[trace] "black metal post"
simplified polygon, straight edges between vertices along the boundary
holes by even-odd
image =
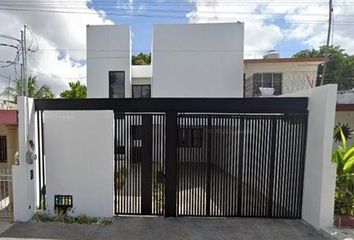
[[[243,181],[242,183],[243,177],[242,178],[243,169],[243,165],[244,157],[243,159],[244,153],[243,154],[244,146],[244,123],[245,119],[244,116],[240,116],[239,138],[239,150],[238,163],[239,163],[237,167],[238,168],[238,172],[237,177],[238,177],[237,184],[237,216],[241,216],[242,202],[242,189]]]
[[[46,191],[45,174],[45,149],[44,134],[44,130],[43,115],[43,111],[39,111],[41,112],[41,122],[40,120],[41,126],[41,137],[42,155],[42,189],[40,189],[43,196],[42,195],[43,203],[43,207],[44,211],[46,208]]]
[[[165,193],[165,217],[176,217],[176,199],[177,177],[177,135],[177,112],[166,112],[166,163],[165,168],[166,172]]]
[[[207,124],[207,166],[207,176],[206,195],[206,215],[209,216],[210,214],[210,200],[211,178],[211,145],[212,131],[211,133],[212,125],[211,117],[212,116],[208,115]]]
[[[142,215],[148,215],[152,214],[152,190],[153,192],[152,185],[152,115],[142,115],[142,125],[143,129],[142,140],[142,157],[141,182],[142,190],[141,188],[142,200]]]
[[[37,135],[38,153],[38,173],[39,179],[38,177],[39,191],[39,208],[42,209],[42,187],[41,165],[42,158],[41,151],[41,137],[40,132],[41,128],[40,121],[40,111],[37,111]]]
[[[270,161],[269,174],[269,181],[268,204],[268,212],[267,217],[272,217],[273,205],[273,200],[274,176],[275,168],[274,170],[275,164],[275,154],[277,142],[276,136],[277,132],[277,119],[275,118],[273,118],[272,122],[271,143]]]

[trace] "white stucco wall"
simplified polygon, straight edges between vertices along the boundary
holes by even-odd
[[[130,27],[125,25],[103,25],[95,26],[89,25],[87,28],[87,80],[88,98],[109,98],[109,71],[125,71],[125,97],[131,97],[131,42]]]
[[[335,121],[336,96],[337,90],[337,85],[332,84],[290,94],[282,95],[289,97],[309,97],[309,103],[308,110],[309,110],[305,169],[303,196],[302,217],[308,223],[317,228],[325,229],[333,225],[334,209],[334,202],[336,170],[335,166],[331,161],[331,155],[333,140],[333,129]]]
[[[73,195],[73,215],[85,214],[90,216],[103,217],[112,217],[113,213],[113,123],[113,112],[109,111],[48,111],[44,113],[45,150],[46,158],[47,190],[47,201],[48,209],[52,214],[54,210],[54,195]]]
[[[14,217],[14,221],[20,221],[25,222],[31,219],[35,211],[36,207],[35,199],[36,188],[37,184],[35,179],[37,166],[37,161],[30,165],[26,163],[26,153],[28,149],[27,132],[29,135],[29,139],[34,141],[36,147],[37,146],[36,131],[36,120],[34,114],[34,110],[33,99],[28,99],[28,105],[29,113],[27,118],[25,112],[27,98],[22,97],[18,97],[17,103],[18,109],[18,129],[19,139],[18,137],[19,145],[19,165],[13,165],[12,169],[13,179]],[[31,174],[31,171],[33,171],[33,179],[30,178]]]
[[[196,24],[174,25],[155,25],[153,33],[152,66],[153,66],[152,97],[243,97],[243,59],[244,25],[241,23],[220,23],[218,24]]]

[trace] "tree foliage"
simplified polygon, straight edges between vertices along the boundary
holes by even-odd
[[[151,64],[151,53],[140,53],[137,55],[133,55],[132,58],[132,65],[147,65]]]
[[[45,84],[39,87],[37,81],[37,76],[30,76],[27,81],[28,85],[28,97],[36,99],[50,99],[54,97],[54,95],[51,89],[48,85]],[[1,94],[1,96],[3,96],[7,98],[12,102],[16,103],[17,101],[17,96],[19,96],[23,93],[21,93],[22,86],[22,82],[20,79],[16,80],[15,85],[14,87],[7,87]]]
[[[60,97],[70,99],[82,99],[87,97],[87,87],[83,84],[80,83],[80,81],[75,81],[77,82],[69,82],[69,85],[70,89],[68,90],[66,90],[60,93]]]
[[[314,49],[310,50],[304,50],[297,53],[292,56],[295,57],[325,57],[328,51],[328,59],[326,71],[324,80],[324,84],[334,83],[338,83],[338,90],[348,90],[354,88],[354,55],[348,55],[345,50],[337,46],[321,46],[318,50]],[[318,76],[317,83],[319,83],[323,69],[323,66],[320,66],[318,70]]]

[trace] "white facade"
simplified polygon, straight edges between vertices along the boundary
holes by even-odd
[[[152,73],[152,66],[150,65],[135,65],[131,67],[132,71],[132,85],[151,85]]]
[[[153,69],[152,92],[153,97],[243,97],[243,55],[244,25],[241,23],[225,23],[223,24],[199,24],[177,25],[158,25],[154,27],[153,40],[152,61]]]
[[[36,119],[34,113],[34,106],[33,99],[27,99],[23,97],[18,97],[17,103],[18,107],[18,118],[19,150],[19,165],[13,165],[12,168],[13,179],[14,217],[14,221],[29,221],[35,212],[36,208],[36,194],[38,190],[35,186],[38,186],[36,177],[37,161],[36,161],[31,165],[26,162],[26,153],[28,149],[27,134],[29,139],[37,143],[36,134]],[[29,111],[28,118],[26,115],[26,106],[28,106]],[[35,146],[39,146],[36,143]]]
[[[335,118],[336,101],[337,85],[331,84],[295,93],[284,95],[286,97],[309,97],[309,103],[308,128],[305,161],[305,169],[303,195],[302,218],[307,222],[316,228],[325,230],[333,225],[334,213],[334,199],[336,179],[336,168],[331,159],[331,155],[333,140],[333,130]]]
[[[48,210],[53,214],[54,208],[54,195],[72,195],[73,199],[73,209],[69,214],[77,216],[81,214],[98,217],[112,217],[113,213],[113,135],[113,111],[49,111],[44,114],[45,149],[46,163],[46,173],[47,179],[46,184],[47,194],[46,194]]]
[[[243,97],[243,49],[244,27],[243,23],[221,23],[219,24],[195,24],[173,25],[158,25],[154,27],[152,58],[152,65],[146,66],[131,66],[131,52],[130,29],[126,26],[87,26],[87,85],[89,98],[103,98],[108,97],[108,71],[122,71],[126,73],[125,98],[132,98],[132,85],[151,85],[151,97]]]
[[[87,93],[89,98],[109,98],[109,71],[121,71],[125,72],[125,97],[131,97],[131,31],[129,26],[121,25],[102,25],[96,26],[88,25],[87,28]]]

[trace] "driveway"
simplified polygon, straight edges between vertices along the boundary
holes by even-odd
[[[163,239],[172,240],[179,239],[214,240],[218,239],[267,240],[310,240],[329,239],[299,220],[270,219],[252,218],[174,218],[152,217],[121,217],[115,219],[113,223],[107,226],[47,223],[16,223],[4,233],[0,235],[0,239],[22,239],[26,238],[37,239],[113,239],[121,240],[130,239],[154,240]]]

